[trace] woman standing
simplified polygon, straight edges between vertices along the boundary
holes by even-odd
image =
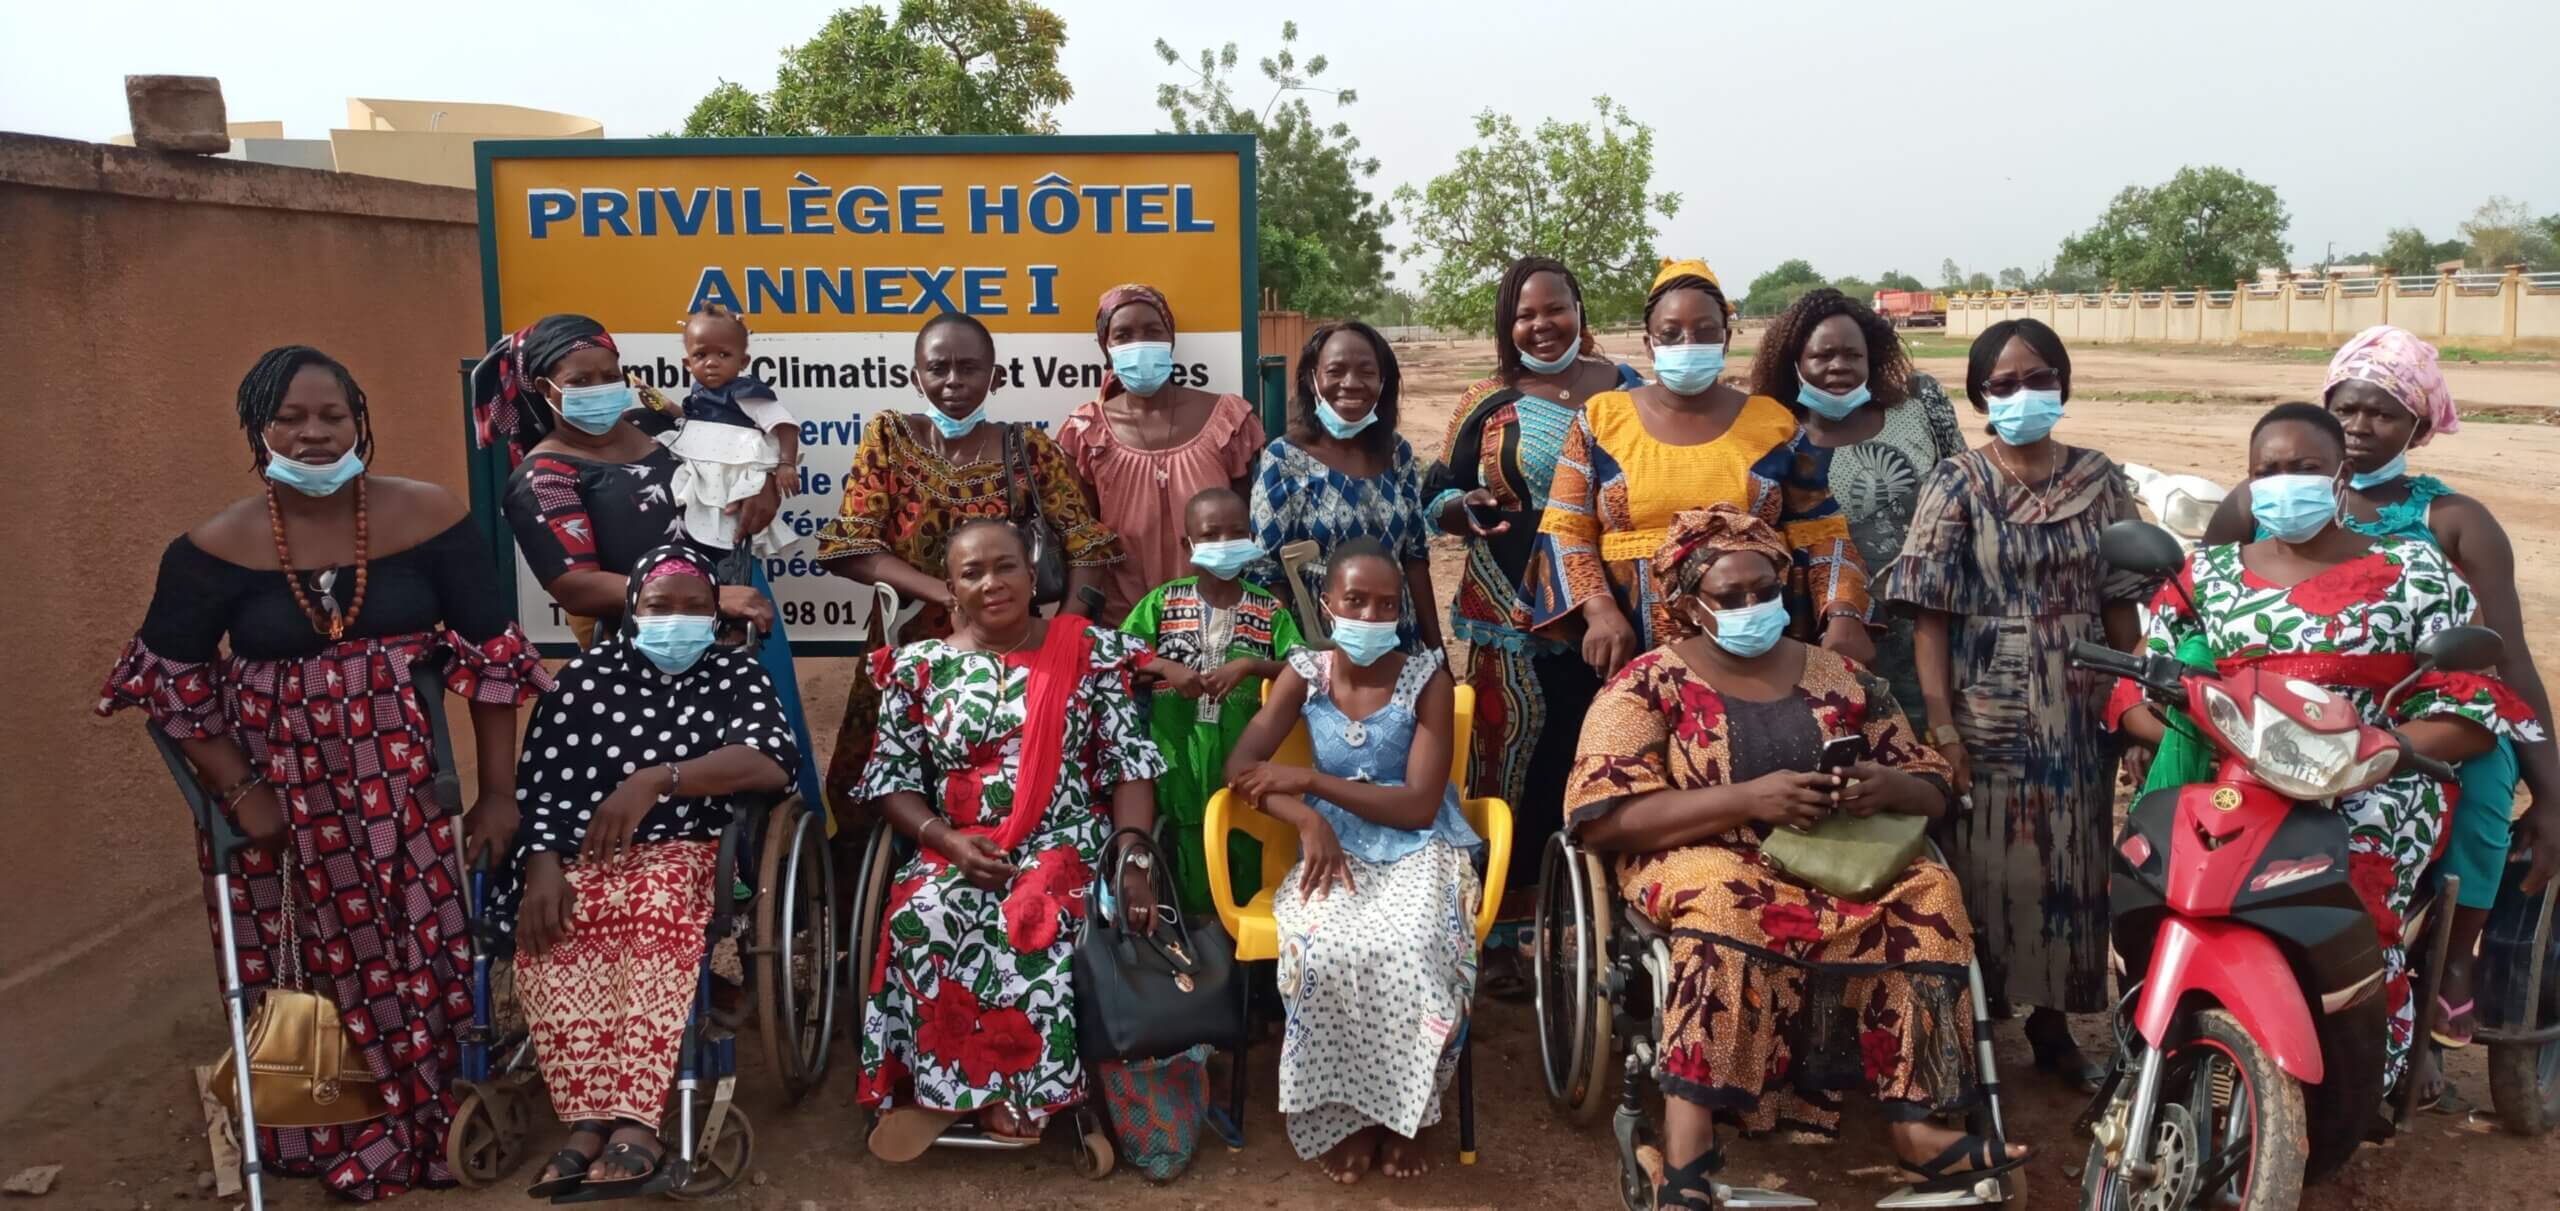
[[[2050,437],[2071,391],[2069,355],[2051,329],[2031,319],[1993,324],[1972,345],[1965,389],[1975,409],[1988,411],[1996,443],[1939,463],[1921,490],[1901,555],[1881,576],[1879,596],[1918,611],[1913,650],[1932,728],[1928,740],[1948,760],[1957,792],[1971,795],[1970,812],[1953,822],[1949,858],[1963,883],[1994,1003],[2035,1006],[2026,1028],[2039,1068],[2093,1091],[2105,1071],[2074,1044],[2064,1015],[2107,1009],[2108,846],[2117,754],[2103,726],[2104,679],[2066,667],[2065,653],[2072,642],[2100,642],[2127,651],[2139,640],[2135,606],[2146,585],[2105,567],[2097,543],[2105,525],[2137,515],[2119,468],[2099,451],[2070,447]]]
[[[1497,796],[1513,806],[1516,832],[1502,923],[1514,927],[1534,900],[1544,845],[1561,821],[1560,799],[1585,708],[1601,683],[1573,645],[1525,630],[1521,591],[1561,449],[1582,401],[1604,391],[1634,389],[1643,381],[1631,368],[1604,360],[1585,321],[1581,285],[1568,268],[1550,257],[1526,257],[1514,263],[1499,284],[1494,319],[1497,372],[1469,387],[1457,405],[1427,487],[1432,494],[1426,517],[1442,532],[1466,538],[1466,559],[1450,613],[1450,632],[1469,645],[1470,679],[1476,688],[1471,797]],[[1487,989],[1497,997],[1516,998],[1529,991],[1519,948],[1501,944],[1488,964]]]
[[[1108,568],[1105,621],[1114,626],[1158,585],[1193,574],[1182,546],[1183,515],[1198,492],[1223,486],[1244,495],[1264,439],[1252,407],[1240,395],[1218,395],[1173,381],[1174,323],[1167,300],[1153,287],[1131,283],[1104,293],[1096,315],[1096,335],[1111,363],[1099,398],[1077,408],[1059,430],[1057,441],[1087,490],[1096,515],[1120,538],[1125,558]]]
[[[505,879],[493,890],[489,915],[517,941],[517,983],[550,1103],[573,1132],[529,1193],[542,1198],[578,1189],[638,1195],[660,1172],[666,1148],[656,1134],[676,1072],[677,1051],[694,1002],[713,899],[719,839],[742,795],[786,793],[801,760],[771,682],[745,649],[716,645],[716,585],[690,549],[668,545],[636,559],[615,633],[563,666],[559,691],[543,698],[527,736],[517,798],[524,812]]]
[[[1862,562],[1870,569],[1883,569],[1899,556],[1924,479],[1940,462],[1966,449],[1951,404],[1933,378],[1915,373],[1891,324],[1861,303],[1825,286],[1807,293],[1772,321],[1753,360],[1752,395],[1794,406],[1805,426],[1799,449],[1808,474],[1824,481],[1841,509]],[[1912,654],[1912,619],[1879,608],[1869,617],[1878,626],[1874,667],[1891,684],[1896,700],[1916,727],[1926,729],[1925,703]]]
[[[1045,621],[1033,613],[1029,551],[1018,531],[1000,520],[972,519],[948,534],[948,590],[961,620],[952,635],[874,652],[868,670],[883,695],[876,747],[857,792],[917,847],[888,892],[876,967],[867,974],[859,1101],[884,1111],[870,1138],[871,1151],[892,1163],[915,1159],[956,1119],[975,1112],[987,1134],[1001,1141],[1035,1140],[1045,1119],[1083,1098],[1069,966],[1105,842],[1119,829],[1153,830],[1153,781],[1165,768],[1131,693],[1131,676],[1150,659],[1143,645],[1068,613]],[[1150,921],[1157,910],[1150,874],[1131,863],[1119,894],[1129,921]]]
[[[1783,404],[1751,396],[1723,378],[1733,310],[1704,260],[1667,261],[1655,280],[1644,313],[1658,382],[1592,397],[1569,432],[1557,468],[1530,569],[1528,615],[1532,626],[1550,634],[1566,633],[1579,621],[1582,657],[1603,678],[1660,642],[1672,619],[1649,564],[1677,512],[1721,502],[1734,504],[1780,530],[1795,553],[1790,580],[1827,647],[1865,662],[1875,654],[1864,620],[1869,607],[1865,568],[1852,548],[1847,522],[1821,479],[1806,474],[1794,445],[1800,423]]]
[[[1288,602],[1320,602],[1332,550],[1345,542],[1363,537],[1381,543],[1401,565],[1410,602],[1433,602],[1422,494],[1425,470],[1398,431],[1401,372],[1387,340],[1365,322],[1351,321],[1320,326],[1309,338],[1298,360],[1287,434],[1269,442],[1249,501],[1254,540],[1276,561],[1285,545],[1304,540],[1317,543],[1317,554],[1296,572],[1304,592],[1295,595],[1272,563],[1256,578]],[[1402,609],[1399,641],[1406,652],[1441,648],[1441,628],[1434,610]],[[1320,620],[1300,620],[1309,634],[1324,634]]]
[[[926,321],[915,340],[913,382],[930,407],[916,415],[884,410],[865,425],[844,484],[840,516],[818,530],[817,558],[830,572],[859,582],[888,584],[905,600],[925,603],[905,633],[917,638],[951,635],[955,597],[944,575],[944,546],[960,525],[974,518],[1005,520],[1036,506],[1063,538],[1068,569],[1066,610],[1074,611],[1082,586],[1100,586],[1105,569],[1123,558],[1117,537],[1093,517],[1069,460],[1057,444],[1035,429],[1021,425],[1020,457],[1009,469],[1005,442],[1011,425],[984,421],[996,369],[995,340],[982,323],[966,314],[944,312]],[[881,688],[868,677],[853,677],[825,782],[830,800],[850,807],[870,797],[859,793],[876,729]]]
[[[454,1180],[444,1164],[458,1026],[472,1011],[461,856],[434,795],[433,744],[411,679],[414,662],[450,655],[446,687],[470,704],[481,785],[467,820],[471,855],[501,851],[514,832],[515,709],[552,684],[493,584],[488,554],[460,501],[439,485],[366,473],[373,450],[366,397],[346,369],[314,348],[291,346],[268,351],[239,385],[237,411],[264,491],[227,507],[168,546],[146,619],[105,682],[98,713],[138,706],[179,745],[249,845],[235,860],[232,904],[206,907],[233,913],[243,990],[301,983],[334,1003],[392,1110],[344,1127],[259,1129],[258,1154],[275,1171],[323,1179],[339,1195],[367,1201]],[[212,888],[209,845],[198,836],[199,864]]]
[[[2439,478],[2408,472],[2408,452],[2460,427],[2458,409],[2443,380],[2435,347],[2400,328],[2379,325],[2360,333],[2336,351],[2324,387],[2325,406],[2343,425],[2348,480],[2339,494],[2346,528],[2371,537],[2416,540],[2439,548],[2466,579],[2478,602],[2480,624],[2498,631],[2506,641],[2498,671],[2500,680],[2543,720],[2554,718],[2526,637],[2516,582],[2513,543],[2482,502],[2455,492]],[[2518,744],[2503,735],[2491,750],[2461,765],[2461,795],[2453,810],[2442,868],[2461,879],[2445,965],[2442,1001],[2428,1023],[2441,1045],[2467,1046],[2476,1028],[2471,979],[2478,941],[2501,884],[2511,833],[2517,780],[2535,792],[2524,821],[2534,840],[2537,874],[2560,862],[2560,810],[2542,807],[2560,795],[2560,752],[2547,742]],[[2251,515],[2250,487],[2245,483],[2228,495],[2208,531],[2207,543],[2244,542],[2260,536]]]

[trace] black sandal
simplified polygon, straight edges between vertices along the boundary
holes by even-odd
[[[2025,1153],[2015,1157],[2002,1157],[1991,1140],[1980,1135],[1968,1134],[1957,1139],[1930,1161],[1917,1163],[1898,1159],[1897,1165],[1917,1189],[1927,1192],[1966,1188],[1983,1179],[2001,1174],[2025,1164],[2038,1154],[2031,1144]],[[1970,1162],[1966,1168],[1950,1170],[1957,1162]]]
[[[543,1177],[525,1192],[529,1198],[545,1199],[577,1190],[585,1184],[590,1170],[601,1152],[601,1146],[597,1153],[585,1153],[573,1148],[564,1148],[554,1154],[546,1164]],[[597,1137],[599,1145],[603,1144],[611,1129],[610,1122],[593,1120],[572,1123],[571,1136],[589,1134]]]
[[[1655,1205],[1658,1211],[1716,1211],[1718,1204],[1713,1175],[1723,1168],[1725,1158],[1721,1147],[1707,1149],[1687,1165],[1673,1166],[1664,1154],[1662,1173],[1655,1192]]]
[[[654,1151],[640,1144],[628,1141],[609,1145],[597,1160],[620,1171],[620,1175],[609,1179],[588,1181],[582,1192],[601,1199],[634,1196],[660,1192],[649,1187],[663,1175],[666,1152],[661,1142]]]

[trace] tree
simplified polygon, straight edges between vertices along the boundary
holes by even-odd
[[[2064,239],[2057,260],[2086,264],[2104,279],[2133,290],[2219,285],[2254,276],[2260,266],[2286,267],[2289,249],[2283,238],[2290,218],[2274,190],[2226,168],[2189,166],[2155,187],[2127,186],[2090,229]]]
[[[1810,290],[1827,284],[1825,279],[1804,259],[1788,259],[1754,278],[1744,296],[1736,301],[1744,314],[1755,317],[1775,315]]]
[[[1917,277],[1894,270],[1889,270],[1879,276],[1875,284],[1878,290],[1894,290],[1917,291],[1925,290],[1926,286]]]
[[[2030,288],[2030,278],[2024,269],[2012,266],[2001,269],[1996,278],[1996,288],[2006,291],[2023,291]]]
[[[2490,197],[2459,230],[2469,245],[2469,259],[2475,267],[2495,270],[2514,263],[2537,269],[2548,268],[2560,262],[2546,224],[2533,219],[2526,204],[2500,196]]]
[[[1285,21],[1278,53],[1258,60],[1257,68],[1273,89],[1259,109],[1236,104],[1232,75],[1239,58],[1235,43],[1202,52],[1190,65],[1164,40],[1157,39],[1154,50],[1165,65],[1181,67],[1192,77],[1181,83],[1159,84],[1157,101],[1179,133],[1251,133],[1257,140],[1258,281],[1283,307],[1321,316],[1343,316],[1373,308],[1393,275],[1384,268],[1385,254],[1392,251],[1383,234],[1392,217],[1361,184],[1377,172],[1378,160],[1360,155],[1361,143],[1344,122],[1321,123],[1306,95],[1330,96],[1336,108],[1356,103],[1357,91],[1316,86],[1329,64],[1322,54],[1299,61],[1293,48],[1298,32],[1294,21]]]
[[[1596,120],[1584,123],[1542,122],[1533,133],[1523,132],[1511,117],[1485,110],[1475,118],[1477,144],[1459,152],[1455,166],[1419,189],[1402,185],[1395,196],[1414,230],[1414,247],[1439,257],[1424,280],[1425,314],[1433,325],[1481,333],[1489,328],[1496,280],[1511,262],[1524,255],[1550,255],[1573,267],[1584,286],[1587,318],[1596,325],[1636,318],[1657,270],[1655,217],[1674,218],[1682,201],[1677,192],[1652,193],[1653,133],[1606,96],[1595,98]]]
[[[1966,279],[1962,269],[1952,258],[1944,258],[1942,262],[1940,278],[1942,289],[1949,290],[1961,290],[1965,288]]]
[[[2403,226],[2388,230],[2383,248],[2370,258],[2392,273],[2402,275],[2426,275],[2434,273],[2437,266],[2445,262],[2465,260],[2469,245],[2463,240],[2431,241],[2415,226]]]
[[[1058,14],[1028,0],[901,0],[894,22],[878,5],[838,10],[807,43],[785,50],[774,91],[760,96],[724,79],[688,116],[682,133],[689,136],[806,135],[1037,134],[1056,131],[1053,109],[1072,97],[1072,87],[1057,63],[1067,32]]]
[[[1828,285],[1849,298],[1864,304],[1872,304],[1873,298],[1879,288],[1874,282],[1852,276],[1832,280]]]

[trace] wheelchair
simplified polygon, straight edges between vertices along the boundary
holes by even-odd
[[[1664,1014],[1674,979],[1669,933],[1619,898],[1608,863],[1559,832],[1548,841],[1541,858],[1533,956],[1533,986],[1542,1068],[1550,1104],[1573,1125],[1588,1125],[1608,1111],[1620,1164],[1619,1196],[1625,1211],[1655,1211],[1655,1183],[1638,1159],[1640,1147],[1659,1147],[1660,1129],[1652,1112],[1659,1100]],[[1966,1129],[1991,1140],[1996,1156],[2007,1144],[1983,975],[1977,959],[1967,966],[1978,1072]],[[1907,1186],[1876,1204],[1889,1209],[1948,1208],[2019,1204],[2025,1199],[2025,1166],[1975,1179]],[[1816,1200],[1769,1189],[1715,1183],[1717,1206],[1727,1208],[1816,1207]]]

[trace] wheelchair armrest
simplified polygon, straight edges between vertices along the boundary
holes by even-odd
[[[737,903],[733,892],[750,822],[749,815],[753,808],[752,800],[764,797],[742,795],[733,800],[735,807],[730,822],[721,830],[712,885],[712,907],[706,926],[706,946],[714,946],[731,932],[737,912]]]

